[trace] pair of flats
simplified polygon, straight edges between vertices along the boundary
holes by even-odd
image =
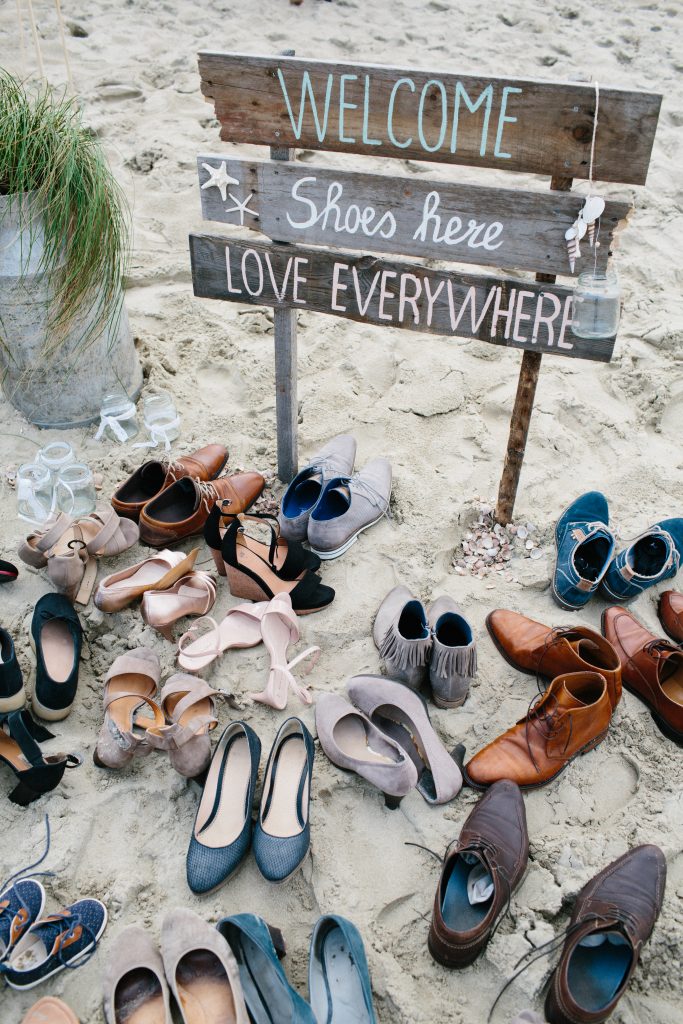
[[[30,632],[30,641],[36,657],[36,676],[32,699],[32,709],[36,716],[47,721],[57,721],[66,718],[72,709],[77,689],[83,633],[79,618],[70,601],[63,595],[51,593],[43,596],[35,605]],[[22,708],[26,700],[23,676],[17,657],[13,638],[7,630],[0,628],[0,714],[7,714]]]
[[[334,438],[321,448],[294,478],[283,495],[279,517],[282,536],[289,541],[308,541],[310,548],[322,559],[333,559],[347,551],[363,531],[378,522],[388,514],[392,480],[391,464],[385,458],[376,458],[367,463],[360,472],[354,473],[357,440],[350,435],[341,435]]]
[[[417,690],[428,682],[433,702],[440,708],[455,708],[461,706],[467,698],[470,685],[477,672],[477,655],[472,628],[455,602],[446,595],[439,596],[428,609],[411,592],[407,586],[399,585],[389,592],[380,606],[373,627],[373,639],[389,676]]]
[[[187,878],[190,889],[197,895],[212,892],[227,881],[237,871],[252,846],[256,863],[264,878],[273,882],[283,882],[299,868],[309,850],[310,842],[309,816],[314,749],[313,739],[302,720],[292,717],[285,721],[276,735],[267,762],[256,824],[252,823],[252,807],[255,796],[262,743],[252,728],[243,721],[232,722],[224,730],[214,750],[196,816],[187,856]]]
[[[113,509],[105,506],[97,509],[88,516],[75,519],[63,513],[51,516],[42,529],[33,531],[20,545],[18,552],[23,562],[36,568],[45,568],[53,585],[71,600],[84,605],[90,600],[97,573],[97,558],[115,556],[129,549],[139,538],[138,524],[119,517]]]
[[[281,592],[269,601],[233,606],[219,624],[208,615],[197,621],[179,640],[178,660],[180,667],[188,671],[200,672],[229,649],[254,647],[263,642],[270,656],[270,669],[264,690],[248,696],[254,701],[282,710],[286,709],[290,689],[306,706],[312,703],[310,692],[298,682],[291,670],[305,659],[310,659],[303,670],[308,673],[318,659],[321,649],[316,646],[309,647],[289,662],[287,658],[288,647],[299,642],[300,632],[297,617],[294,611],[290,594]]]
[[[160,952],[148,932],[134,925],[121,932],[113,945],[103,979],[105,1024],[129,1024],[131,1006],[146,1024],[172,1024],[172,1001],[176,1004],[182,1024],[274,1024],[325,1024],[333,1019],[364,1024],[375,1024],[369,973],[362,940],[354,925],[342,917],[322,916],[313,930],[309,972],[310,1004],[291,987],[280,963],[286,952],[282,934],[253,913],[223,918],[214,929],[189,910],[177,909],[166,915],[161,928]]]
[[[615,536],[610,526],[608,501],[601,492],[593,491],[584,494],[571,503],[559,518],[555,531],[557,558],[551,588],[553,597],[560,607],[571,610],[583,607],[599,591],[608,602],[627,602],[636,598],[645,590],[678,574],[683,553],[683,518],[672,518],[659,521],[647,529],[622,549],[617,552]]]
[[[336,694],[326,694],[320,697],[316,705],[316,726],[320,743],[329,760],[344,770],[355,772],[383,792],[387,807],[395,809],[408,792],[415,788],[429,804],[444,804],[453,799],[462,787],[462,775],[453,755],[449,754],[431,724],[426,704],[418,694],[401,683],[381,676],[357,675],[348,680],[347,689],[351,704]]]
[[[93,759],[98,768],[122,769],[135,758],[147,756],[153,750],[167,752],[172,765],[183,777],[194,778],[207,770],[211,757],[210,733],[217,725],[216,700],[230,696],[214,689],[197,677],[177,672],[168,679],[157,697],[161,671],[158,656],[149,648],[137,648],[116,658],[106,676],[104,684],[104,720],[99,733]]]
[[[46,895],[43,885],[28,873],[45,859],[49,850],[50,836],[48,822],[47,847],[39,861],[14,875],[0,887],[0,975],[11,988],[18,990],[32,989],[64,969],[77,967],[87,962],[94,953],[107,922],[107,909],[99,899],[83,898],[53,913],[45,913]]]

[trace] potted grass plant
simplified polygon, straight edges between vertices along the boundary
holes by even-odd
[[[0,377],[4,394],[29,420],[41,426],[66,427],[89,423],[97,417],[103,394],[120,385],[133,399],[140,390],[142,376],[123,303],[123,281],[129,253],[128,215],[124,197],[110,170],[99,142],[84,124],[76,102],[43,84],[34,91],[0,68]]]

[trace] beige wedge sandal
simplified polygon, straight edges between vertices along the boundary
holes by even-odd
[[[213,688],[203,681],[183,673],[176,673],[167,680],[160,695],[160,706],[167,724],[153,732],[162,740],[163,749],[168,750],[170,762],[177,772],[187,778],[193,778],[205,771],[211,760],[210,732],[219,724],[216,715],[216,699],[230,696]]]
[[[261,618],[268,605],[268,601],[254,604],[241,604],[229,609],[222,621],[218,624],[211,616],[204,616],[196,621],[178,642],[178,664],[187,671],[199,672],[227,650],[233,648],[247,648],[256,646],[262,642],[261,629]],[[211,628],[206,632],[201,634],[201,627],[206,622]]]
[[[169,641],[173,641],[172,628],[175,622],[186,616],[203,616],[213,608],[216,597],[216,587],[213,577],[208,573],[201,571],[194,571],[182,577],[166,590],[156,590],[145,592],[142,599],[141,612],[144,621],[159,632]]]
[[[106,612],[120,611],[149,590],[166,590],[182,577],[192,571],[199,549],[195,548],[187,556],[182,552],[173,552],[165,549],[155,556],[144,560],[101,580],[95,595],[94,602],[97,607]]]
[[[93,759],[96,766],[114,769],[122,768],[136,756],[146,756],[154,748],[163,749],[164,743],[159,734],[166,724],[163,713],[153,698],[156,694],[160,675],[159,660],[154,652],[146,648],[137,648],[115,659],[105,678],[104,699],[104,722],[100,730]],[[146,707],[151,712],[151,716],[141,717],[137,712]]]

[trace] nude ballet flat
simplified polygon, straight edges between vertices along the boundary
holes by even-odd
[[[147,591],[143,596],[141,606],[141,613],[144,621],[159,632],[169,641],[173,642],[172,627],[179,619],[190,615],[203,616],[213,607],[216,597],[216,587],[212,575],[202,571],[193,572],[182,577],[166,590]]]
[[[261,644],[261,618],[269,602],[260,602],[255,604],[241,604],[229,609],[222,621],[218,624],[211,616],[204,616],[196,621],[178,642],[178,664],[187,671],[199,672],[227,650],[233,648],[248,648]],[[200,627],[201,623],[208,623],[210,627],[209,631],[200,635]]]
[[[187,556],[183,553],[164,550],[157,555],[104,578],[99,584],[94,600],[95,605],[103,611],[108,612],[118,611],[126,607],[148,590],[166,590],[182,577],[192,570],[199,551],[196,547]]]
[[[28,1010],[21,1024],[79,1024],[78,1019],[73,1011],[61,999],[51,996],[40,999]]]
[[[163,962],[154,942],[146,931],[138,926],[129,926],[119,933],[110,950],[103,977],[103,1002],[106,1024],[172,1024],[169,991],[164,972]]]
[[[287,662],[287,650],[289,646],[297,643],[300,638],[297,617],[293,610],[289,594],[279,594],[269,602],[261,617],[261,635],[271,658],[270,671],[265,689],[259,693],[248,694],[254,701],[266,704],[281,711],[286,708],[290,687],[303,704],[310,705],[312,701],[309,691],[298,683],[290,670],[308,656],[313,657],[303,672],[309,672],[318,660],[320,653],[320,648],[316,646],[309,647],[290,662]]]

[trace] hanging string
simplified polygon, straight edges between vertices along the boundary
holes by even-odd
[[[59,25],[61,44],[63,52],[65,65],[66,69],[68,86],[73,93],[74,89],[73,80],[66,42],[64,21],[62,13],[60,0],[55,0],[56,11]]]
[[[595,111],[594,115],[589,167],[589,184],[592,193],[593,181],[593,174],[595,147],[598,121],[600,95],[599,88],[599,82],[596,80],[594,84],[595,94]]]

